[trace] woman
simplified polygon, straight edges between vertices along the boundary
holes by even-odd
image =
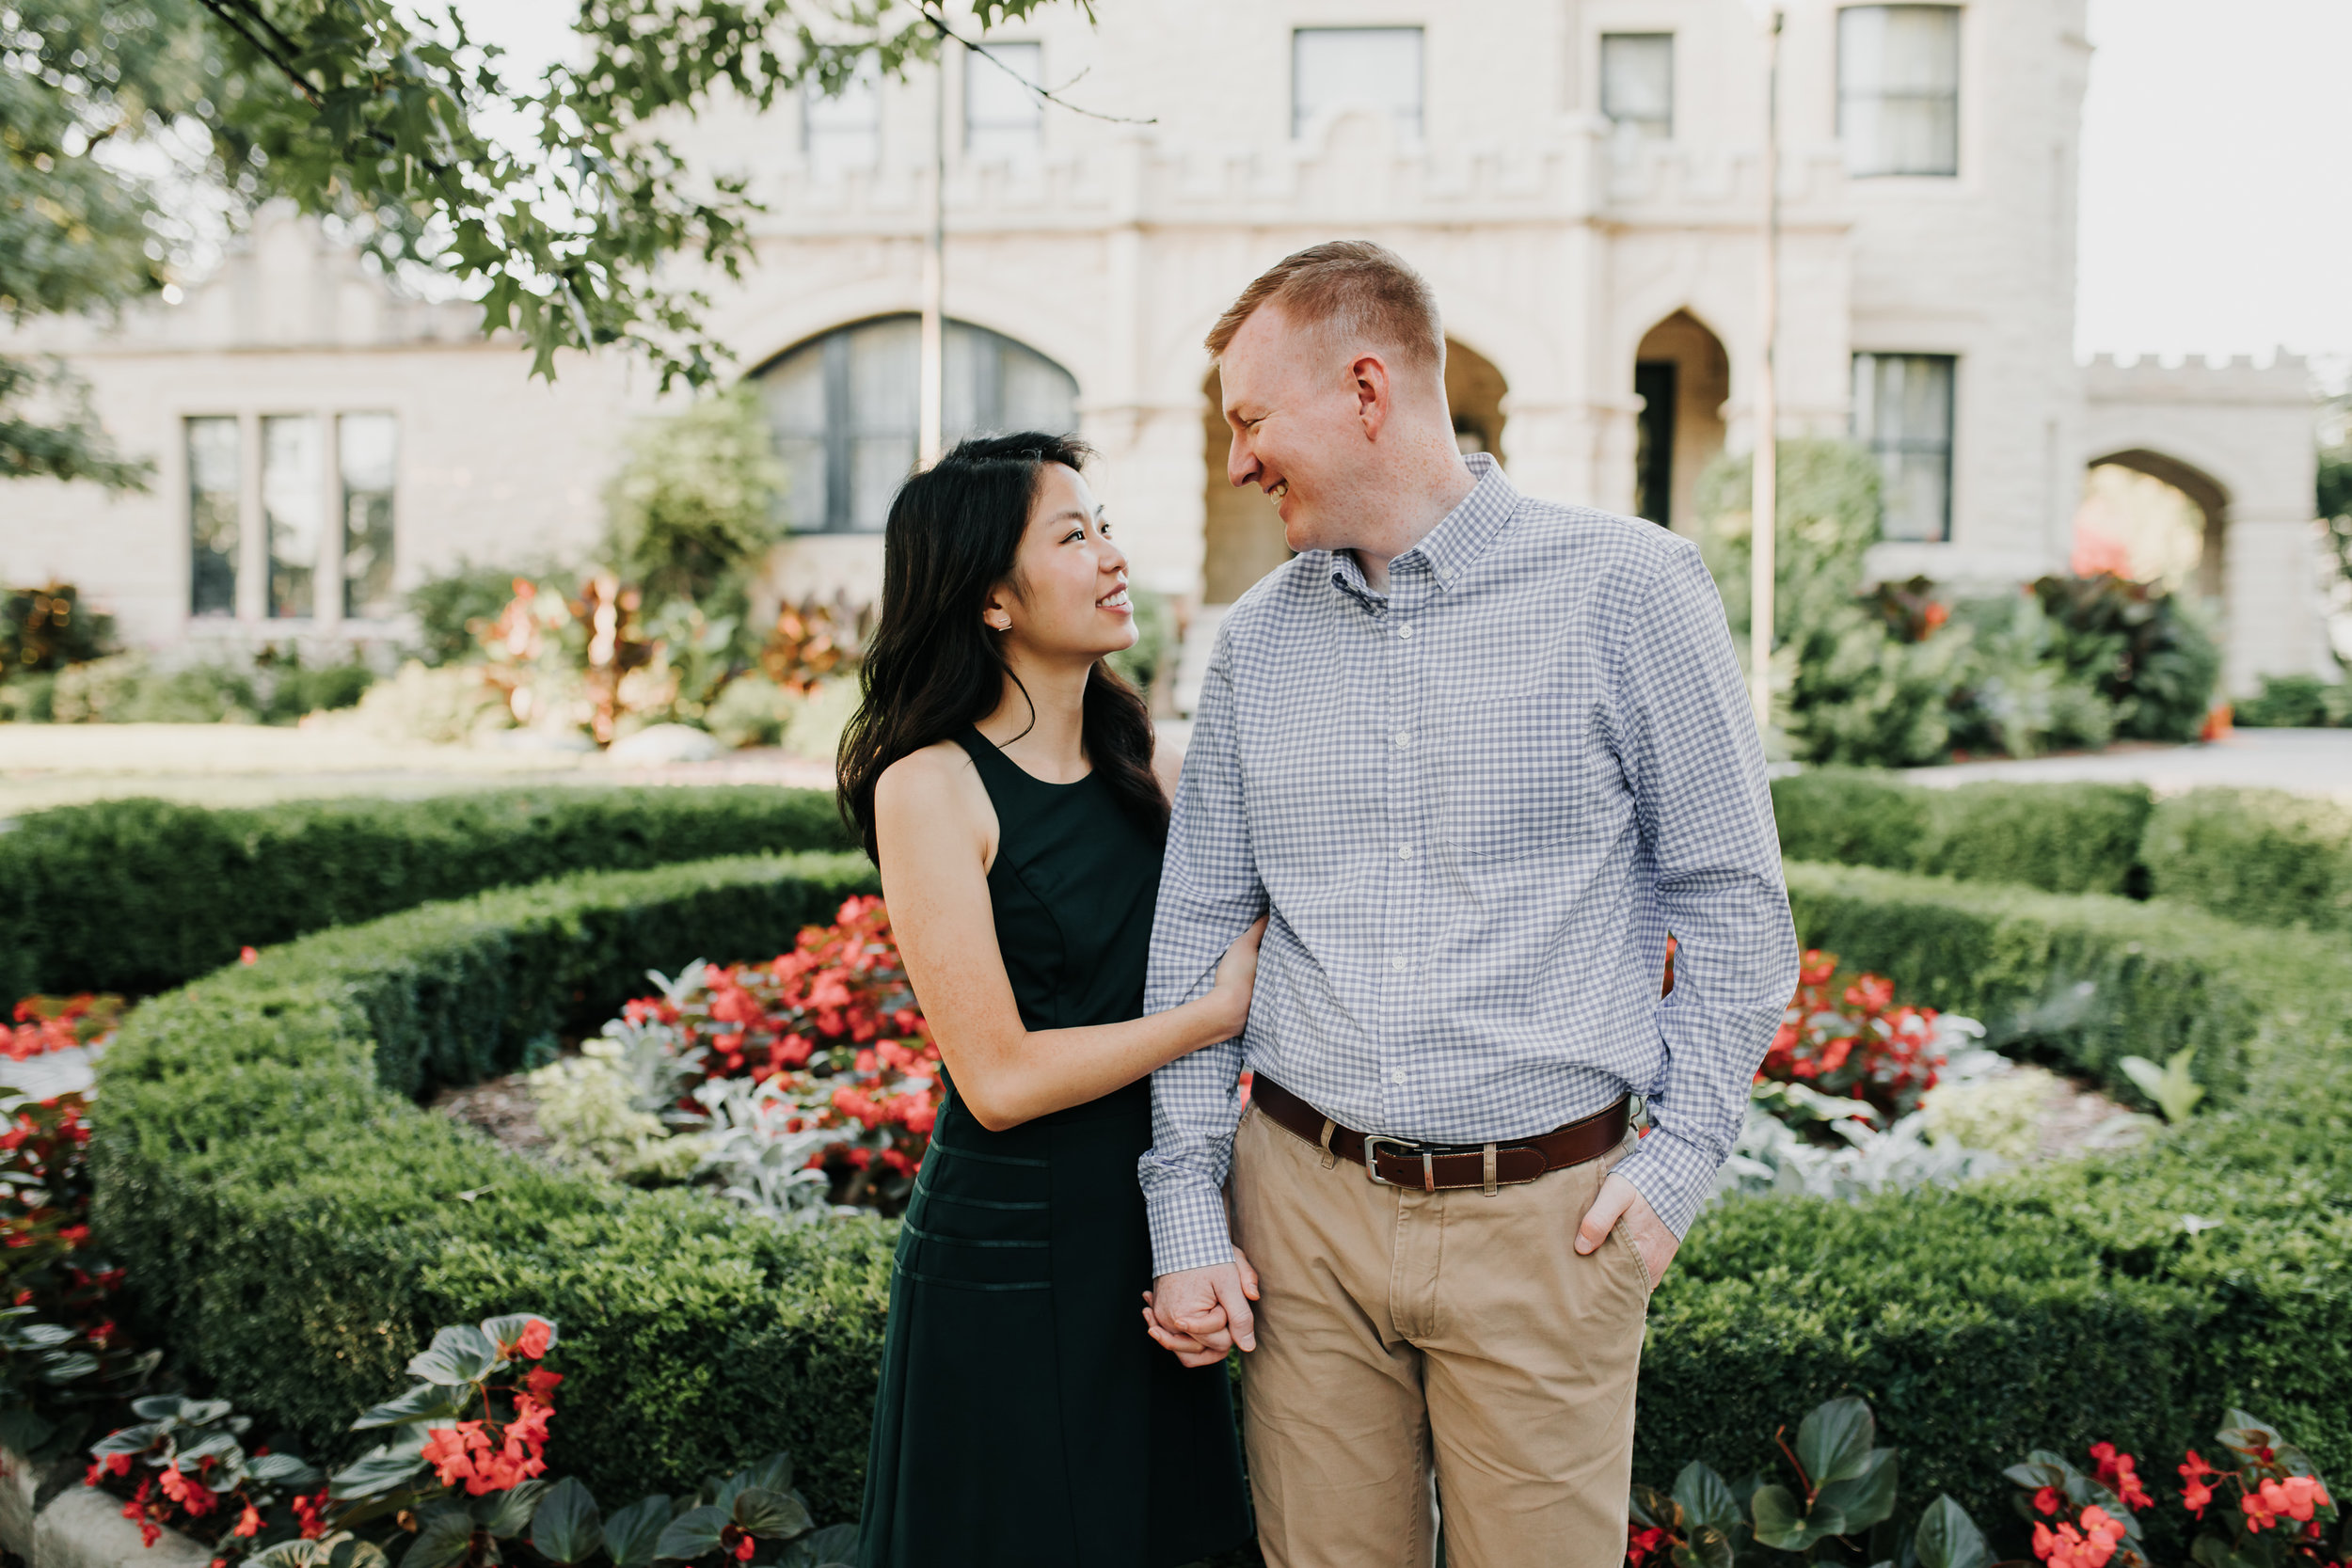
[[[1089,451],[1069,437],[1025,435],[966,441],[900,489],[886,522],[882,614],[865,665],[865,702],[841,742],[840,793],[877,863],[906,968],[946,1062],[948,1088],[898,1241],[861,1531],[863,1568],[1171,1568],[1240,1543],[1249,1532],[1226,1376],[1221,1365],[1188,1370],[1146,1336],[1135,1307],[1152,1272],[1136,1163],[1151,1142],[1149,1073],[1175,1057],[1240,1033],[1248,1015],[1259,932],[1234,944],[1205,996],[1152,1017],[1138,1016],[1168,807],[1145,704],[1101,661],[1136,640],[1124,562],[1078,469]]]

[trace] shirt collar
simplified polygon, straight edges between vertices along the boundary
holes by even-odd
[[[1465,462],[1474,478],[1473,489],[1421,541],[1391,562],[1391,570],[1415,562],[1428,566],[1440,591],[1456,585],[1491,542],[1501,533],[1517,511],[1521,497],[1491,452],[1466,453]],[[1331,551],[1332,584],[1369,604],[1382,598],[1370,590],[1350,550]]]

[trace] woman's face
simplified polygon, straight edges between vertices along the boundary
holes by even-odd
[[[1079,472],[1056,463],[1043,467],[1011,577],[990,594],[982,614],[990,626],[1038,657],[1091,660],[1133,646],[1138,636],[1128,596],[1127,560],[1109,537],[1110,528]]]

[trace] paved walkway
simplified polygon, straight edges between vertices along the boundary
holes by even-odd
[[[2162,795],[2206,786],[2264,787],[2352,801],[2352,729],[2239,729],[2223,741],[2184,746],[2132,746],[2093,753],[2018,760],[2003,759],[1909,769],[1901,776],[1934,786],[1997,779],[2023,782],[2085,781],[2146,784]]]

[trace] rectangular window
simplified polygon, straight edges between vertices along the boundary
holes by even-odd
[[[325,530],[324,457],[320,421],[312,416],[270,416],[262,420],[262,498],[268,550],[267,613],[271,618],[305,618],[316,614],[316,581]]]
[[[342,415],[338,420],[339,462],[342,523],[342,614],[353,619],[387,619],[400,609],[394,594],[394,505],[397,426],[391,414],[364,413]]]
[[[1951,356],[1862,354],[1853,358],[1853,427],[1855,438],[1870,451],[1880,469],[1883,505],[1883,537],[1890,540],[1944,541],[1950,537],[1956,360]]]
[[[1035,43],[989,43],[984,54],[966,50],[964,82],[966,153],[977,160],[1033,161],[1042,151],[1043,103],[1031,88],[1043,86],[1041,45]]]
[[[1601,103],[1603,115],[1621,130],[1645,138],[1667,139],[1673,135],[1674,84],[1673,56],[1674,35],[1667,33],[1609,34],[1601,38]]]
[[[1345,108],[1363,108],[1391,117],[1401,139],[1417,140],[1423,135],[1422,29],[1416,27],[1370,27],[1362,28],[1300,28],[1294,32],[1293,136],[1300,136],[1320,115]]]
[[[1664,527],[1672,527],[1671,504],[1674,466],[1674,433],[1677,411],[1678,364],[1673,360],[1637,362],[1635,369],[1635,392],[1644,404],[1637,420],[1635,515]]]
[[[813,84],[803,91],[803,152],[812,176],[824,181],[837,180],[845,170],[870,168],[879,164],[881,141],[879,73],[872,55],[862,56],[855,74],[836,94],[823,96]]]
[[[190,503],[190,614],[199,617],[234,617],[236,610],[242,479],[242,453],[239,422],[235,417],[203,417],[185,420]]]
[[[1851,172],[1856,175],[1953,176],[1957,174],[1960,55],[1960,8],[1936,5],[1853,6],[1838,13],[1838,129]]]

